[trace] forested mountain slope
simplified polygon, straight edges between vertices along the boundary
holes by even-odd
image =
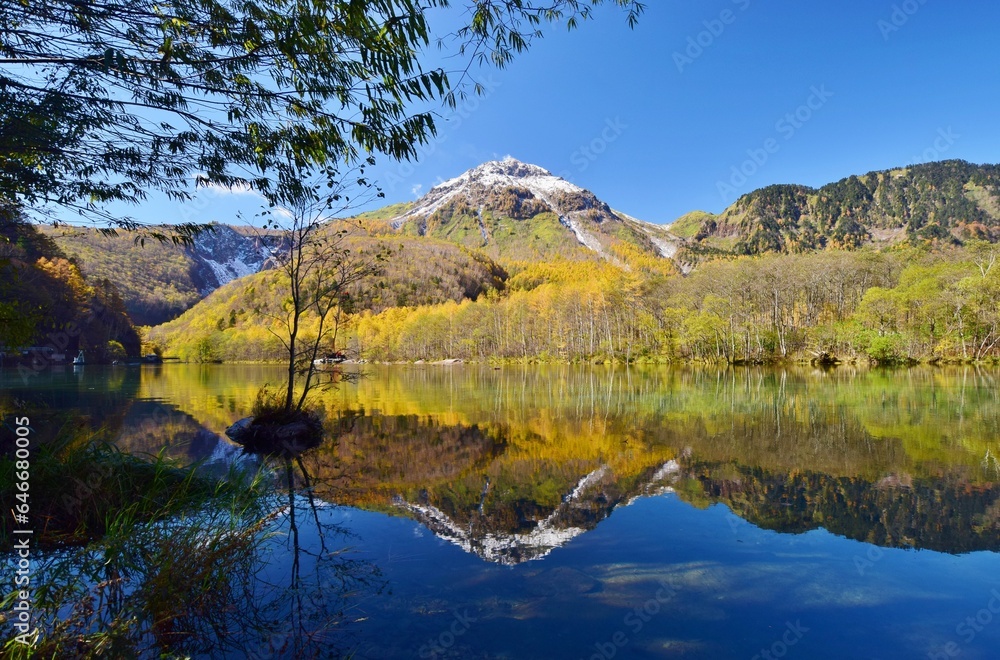
[[[758,254],[766,252],[802,252],[832,247],[853,249],[867,243],[890,243],[904,240],[954,243],[971,239],[1000,240],[1000,166],[971,164],[958,159],[854,175],[816,189],[800,185],[772,185],[744,195],[720,215],[698,218],[696,229],[691,222],[677,222],[675,230],[692,238],[692,250],[704,252],[720,251],[741,254]]]
[[[415,203],[392,205],[360,215],[356,220],[368,233],[403,243],[414,263],[404,264],[402,258],[394,259],[395,276],[390,283],[392,305],[410,305],[430,300],[424,287],[445,286],[439,295],[446,299],[460,299],[456,287],[474,297],[480,275],[461,283],[443,271],[451,270],[454,251],[443,247],[448,243],[465,250],[463,258],[477,261],[490,271],[499,262],[516,269],[539,262],[557,260],[607,261],[623,268],[668,273],[679,271],[671,259],[683,242],[662,228],[619,213],[590,193],[539,168],[509,158],[482,165],[436,187]],[[140,248],[127,233],[111,238],[90,227],[39,227],[89,276],[109,280],[120,290],[130,316],[136,323],[155,325],[174,319],[217,288],[237,278],[255,273],[266,267],[269,247],[280,249],[281,232],[262,234],[240,226],[215,225],[213,231],[198,235],[189,247],[148,242]],[[417,243],[426,243],[416,257]]]
[[[151,329],[150,340],[173,355],[192,360],[270,360],[282,358],[282,347],[272,331],[281,332],[279,319],[284,318],[288,287],[288,276],[281,269],[269,269],[231,282],[221,287],[176,319]],[[389,255],[382,265],[383,274],[380,278],[363,281],[352,295],[354,313],[369,311],[377,313],[393,307],[439,304],[448,301],[474,300],[489,291],[502,289],[509,275],[504,269],[484,256],[441,241],[408,237],[376,237],[357,233],[346,238],[345,246],[353,253],[389,250]],[[340,223],[334,223],[322,229],[331,232],[339,231]]]
[[[436,239],[468,249],[515,272],[543,262],[603,261],[620,268],[658,276],[690,271],[694,264],[734,255],[807,252],[832,248],[855,249],[866,244],[956,244],[971,239],[1000,240],[1000,166],[947,161],[850,176],[817,189],[799,185],[773,185],[746,194],[718,216],[695,210],[666,227],[643,222],[617,211],[591,193],[540,168],[511,158],[488,162],[439,185],[415,202],[387,206],[356,218],[370,233],[388,238]],[[140,249],[129,236],[105,237],[92,228],[40,227],[91,278],[107,279],[117,287],[134,322],[152,325],[172,319],[223,284],[262,269],[268,257],[265,242],[281,241],[277,233],[261,237],[245,228],[217,225],[214,231],[197,237],[193,246],[181,247],[148,243]],[[414,298],[399,281],[395,282],[396,305],[412,305]],[[418,269],[433,280],[436,266],[423,262]],[[424,256],[433,261],[437,247]]]
[[[72,358],[80,350],[85,350],[88,360],[102,362],[139,355],[140,347],[138,335],[127,317],[121,297],[113,282],[103,278],[85,276],[54,242],[7,207],[0,210],[0,352],[5,353],[5,362],[10,365],[10,359],[20,359],[21,349],[28,347],[41,347],[32,358],[38,366],[49,363],[53,353]]]
[[[39,225],[39,229],[76,262],[86,277],[109,280],[120,291],[129,315],[136,324],[153,325],[170,320],[192,306],[209,293],[225,283],[260,270],[268,255],[261,238],[225,225],[214,225],[212,230],[200,233],[189,247],[148,241],[141,247],[135,244],[134,237],[124,233],[110,237],[90,227]]]

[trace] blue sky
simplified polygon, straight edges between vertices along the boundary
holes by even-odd
[[[453,111],[441,110],[438,138],[424,148],[418,163],[380,162],[373,172],[386,195],[384,203],[412,200],[435,184],[491,159],[509,155],[541,166],[590,190],[617,209],[651,222],[668,223],[691,209],[720,212],[739,195],[772,183],[800,183],[816,186],[853,174],[929,160],[960,158],[979,163],[1000,163],[1000,48],[1000,4],[977,2],[848,0],[800,2],[647,0],[647,9],[634,31],[628,28],[623,14],[607,6],[594,13],[596,18],[573,31],[552,27],[508,68],[475,73],[488,92]],[[213,193],[185,206],[158,200],[132,212],[139,219],[154,221],[234,221],[236,207],[251,215],[257,207],[252,196]]]

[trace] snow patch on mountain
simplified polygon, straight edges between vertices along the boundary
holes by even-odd
[[[675,256],[679,249],[678,244],[666,240],[657,236],[651,232],[647,231],[646,232],[651,241],[657,248],[662,256],[672,259]]]
[[[650,483],[655,483],[668,478],[674,478],[680,474],[681,467],[678,461],[671,459],[665,463],[655,472],[651,478]]]
[[[559,215],[560,222],[571,230],[582,245],[606,257],[603,246],[597,238],[582,228],[571,212],[563,212],[552,198],[559,194],[580,195],[590,195],[586,190],[561,178],[538,166],[521,162],[511,157],[507,157],[500,161],[489,161],[458,176],[435,186],[406,213],[393,221],[392,225],[397,229],[409,221],[428,217],[446,204],[461,196],[471,200],[491,191],[513,188],[525,189],[544,202]]]
[[[259,264],[249,264],[237,258],[224,262],[220,262],[205,258],[202,258],[203,263],[211,269],[215,277],[217,284],[216,288],[236,279],[258,272]]]
[[[656,247],[662,256],[672,260],[679,250],[683,240],[671,234],[666,227],[635,218],[619,211],[614,211],[620,218],[631,223],[648,236],[651,241]]]
[[[582,229],[578,222],[572,217],[572,213],[563,213],[558,204],[554,203],[549,197],[548,192],[539,192],[531,191],[538,197],[544,201],[547,205],[558,213],[560,223],[569,228],[574,234],[580,244],[596,252],[605,258],[611,258],[605,252],[601,243],[596,237]],[[580,193],[585,193],[585,191],[567,182],[564,182],[576,189]]]
[[[560,216],[560,221],[572,231],[576,236],[578,241],[586,247],[598,253],[602,256],[607,257],[608,255],[604,252],[602,244],[592,235],[586,232],[569,216]]]
[[[630,223],[645,234],[663,257],[672,260],[681,270],[683,274],[688,274],[693,268],[692,264],[677,262],[676,257],[685,241],[669,231],[670,225],[660,225],[635,218],[619,211],[614,211],[621,219]]]
[[[598,482],[607,472],[606,466],[602,466],[589,473],[579,480],[577,485],[570,494],[563,499],[563,503],[569,503],[578,500],[588,487]]]
[[[601,480],[607,472],[606,466],[601,466],[580,479],[574,488],[548,517],[541,521],[530,532],[510,534],[487,533],[474,538],[470,529],[463,528],[434,506],[410,503],[397,496],[396,505],[414,514],[438,536],[486,560],[504,565],[511,565],[545,557],[553,550],[566,544],[573,538],[583,533],[584,529],[575,526],[561,528],[557,526],[567,507],[580,498],[587,489]]]
[[[475,187],[485,191],[515,187],[524,188],[543,200],[546,195],[557,193],[565,193],[576,194],[586,192],[581,188],[552,174],[539,166],[523,163],[511,157],[498,161],[490,161],[465,172],[459,176],[443,182],[435,186],[425,195],[405,214],[393,221],[393,226],[398,228],[410,219],[427,217],[458,196],[472,192]]]
[[[197,263],[197,270],[200,294],[206,295],[217,288],[231,281],[260,271],[270,253],[257,237],[244,235],[225,225],[215,225],[213,231],[200,233],[188,249]]]

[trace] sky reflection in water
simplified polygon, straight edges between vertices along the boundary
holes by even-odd
[[[304,458],[320,498],[344,505],[319,510],[323,524],[340,524],[355,536],[333,542],[381,571],[381,578],[348,598],[347,625],[324,640],[363,657],[748,657],[938,657],[994,657],[1000,638],[1000,480],[996,372],[966,368],[885,372],[858,370],[619,370],[562,367],[486,369],[467,367],[369,367],[371,378],[326,394],[321,402],[336,440]],[[120,445],[134,451],[154,451],[162,445],[179,457],[229,456],[217,433],[247,412],[254,390],[275,375],[269,368],[180,365],[123,375],[91,372],[11,391],[15,396],[58,399],[52,410],[100,408],[99,423],[117,428]],[[279,576],[289,565],[287,544],[277,538],[270,571]],[[302,547],[316,542],[315,524],[302,523]]]

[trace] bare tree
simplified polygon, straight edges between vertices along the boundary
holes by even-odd
[[[265,229],[282,229],[282,240],[270,250],[278,269],[287,277],[287,295],[276,318],[281,331],[271,330],[282,344],[287,355],[287,378],[283,395],[283,409],[286,414],[302,410],[309,393],[318,382],[317,360],[322,356],[336,353],[344,319],[352,312],[364,286],[374,287],[388,253],[385,248],[367,247],[356,237],[362,228],[350,221],[332,219],[333,210],[343,213],[356,204],[343,195],[345,183],[313,185],[290,208],[282,209],[286,222],[276,217],[280,215],[271,209]],[[367,183],[360,169],[358,178],[352,181],[366,195],[382,195]]]

